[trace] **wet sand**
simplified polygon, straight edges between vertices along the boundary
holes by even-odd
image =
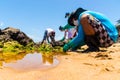
[[[42,69],[23,71],[19,71],[9,68],[1,68],[0,71],[0,80],[120,80],[120,43],[117,43],[112,46],[106,49],[103,49],[103,52],[94,52],[88,53],[72,52],[68,52],[67,55],[61,55],[57,56],[60,62],[57,66],[47,69],[40,70]],[[108,51],[105,51],[106,50]]]

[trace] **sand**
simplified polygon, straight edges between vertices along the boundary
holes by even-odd
[[[112,46],[108,48],[102,50],[102,52],[93,52],[89,53],[73,52],[67,52],[67,55],[61,55],[57,56],[60,62],[57,66],[47,69],[43,70],[39,70],[21,71],[17,71],[13,69],[7,68],[1,68],[0,71],[0,80],[120,80],[120,43],[117,43]]]

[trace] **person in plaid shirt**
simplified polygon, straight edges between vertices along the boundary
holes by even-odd
[[[65,52],[69,50],[69,49],[74,50],[75,50],[80,46],[87,45],[88,47],[87,49],[82,52],[87,52],[100,51],[99,47],[108,47],[110,46],[117,41],[118,37],[118,32],[114,24],[104,15],[100,13],[92,11],[89,11],[82,8],[78,8],[74,13],[73,11],[68,19],[68,24],[70,24],[72,26],[77,26],[78,28],[77,36],[72,39],[71,41],[64,45],[63,50]]]

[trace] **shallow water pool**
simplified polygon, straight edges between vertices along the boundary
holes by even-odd
[[[51,56],[46,56],[39,53],[33,53],[31,54],[27,54],[21,59],[17,60],[17,59],[11,62],[3,62],[3,67],[6,68],[10,68],[16,70],[23,70],[21,71],[26,70],[31,70],[40,69],[40,70],[52,68],[58,65],[59,64],[59,60],[55,57],[57,56],[49,55]]]

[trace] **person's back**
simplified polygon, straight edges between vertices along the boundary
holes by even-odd
[[[106,16],[101,13],[92,11],[86,11],[84,12],[80,15],[85,14],[89,14],[95,17],[103,24],[109,35],[113,40],[115,42],[116,42],[118,37],[117,38],[118,34],[118,33],[115,26]]]
[[[48,37],[49,37],[51,32],[54,32],[54,30],[50,28],[48,28],[46,29],[47,33]]]

